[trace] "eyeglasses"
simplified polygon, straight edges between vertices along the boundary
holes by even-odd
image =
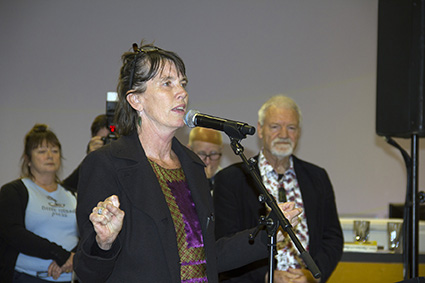
[[[143,53],[155,52],[161,50],[161,49],[154,46],[144,46],[139,48],[137,44],[138,43],[133,43],[132,47],[134,52],[136,53],[133,60],[131,64],[132,64],[130,76],[129,81],[129,90],[131,90],[133,85],[134,76],[136,68],[137,56],[138,54]]]
[[[214,161],[219,160],[222,154],[221,153],[213,152],[209,154],[208,154],[204,152],[200,152],[196,154],[204,161],[208,158],[210,158],[211,161]]]

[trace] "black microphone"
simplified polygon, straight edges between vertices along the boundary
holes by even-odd
[[[205,114],[201,114],[196,110],[189,110],[184,117],[184,121],[187,126],[191,128],[196,127],[204,127],[226,132],[229,136],[241,139],[247,135],[253,135],[255,132],[255,127],[249,125],[249,124],[241,122],[224,119]]]

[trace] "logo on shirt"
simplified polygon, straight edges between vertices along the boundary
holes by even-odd
[[[47,196],[47,200],[48,199],[51,201],[47,203],[49,204],[49,205],[53,207],[63,207],[66,205],[62,203],[58,203],[58,201],[52,197],[51,196]]]

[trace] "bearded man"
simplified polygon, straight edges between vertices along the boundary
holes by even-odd
[[[343,235],[337,212],[334,193],[330,180],[326,171],[322,168],[297,158],[293,153],[296,148],[300,135],[302,118],[300,109],[293,99],[283,95],[276,95],[263,104],[258,113],[258,124],[257,128],[258,136],[262,142],[262,149],[255,158],[257,160],[256,169],[261,177],[264,185],[268,191],[279,203],[288,201],[293,202],[305,211],[300,218],[300,223],[293,228],[302,245],[308,251],[319,268],[323,277],[315,279],[307,268],[289,237],[277,237],[284,240],[277,243],[276,268],[274,272],[274,282],[326,282],[341,258],[343,249]],[[217,239],[225,236],[229,236],[241,230],[257,226],[260,215],[267,215],[267,207],[258,201],[259,191],[247,168],[241,163],[237,163],[222,170],[216,175],[215,182],[214,203],[216,215],[216,235]],[[264,260],[221,274],[222,282],[267,282],[268,260]],[[281,229],[278,233],[286,234]]]

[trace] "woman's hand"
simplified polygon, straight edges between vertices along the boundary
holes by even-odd
[[[116,195],[112,195],[103,201],[98,203],[96,207],[94,207],[92,212],[89,217],[89,218],[93,225],[96,233],[96,240],[100,248],[104,250],[109,250],[117,237],[122,228],[125,212],[118,208],[120,205],[118,197]]]
[[[75,254],[76,253],[71,252],[71,254],[65,264],[60,267],[56,262],[57,261],[52,261],[48,268],[48,276],[50,276],[54,279],[57,280],[62,273],[69,273],[73,271],[73,258]]]
[[[71,252],[71,254],[67,261],[66,261],[64,265],[61,266],[62,273],[69,273],[73,271],[73,258],[75,254],[74,252]]]
[[[52,261],[48,268],[48,276],[51,276],[54,280],[58,279],[62,272],[60,266],[55,262],[57,261]]]

